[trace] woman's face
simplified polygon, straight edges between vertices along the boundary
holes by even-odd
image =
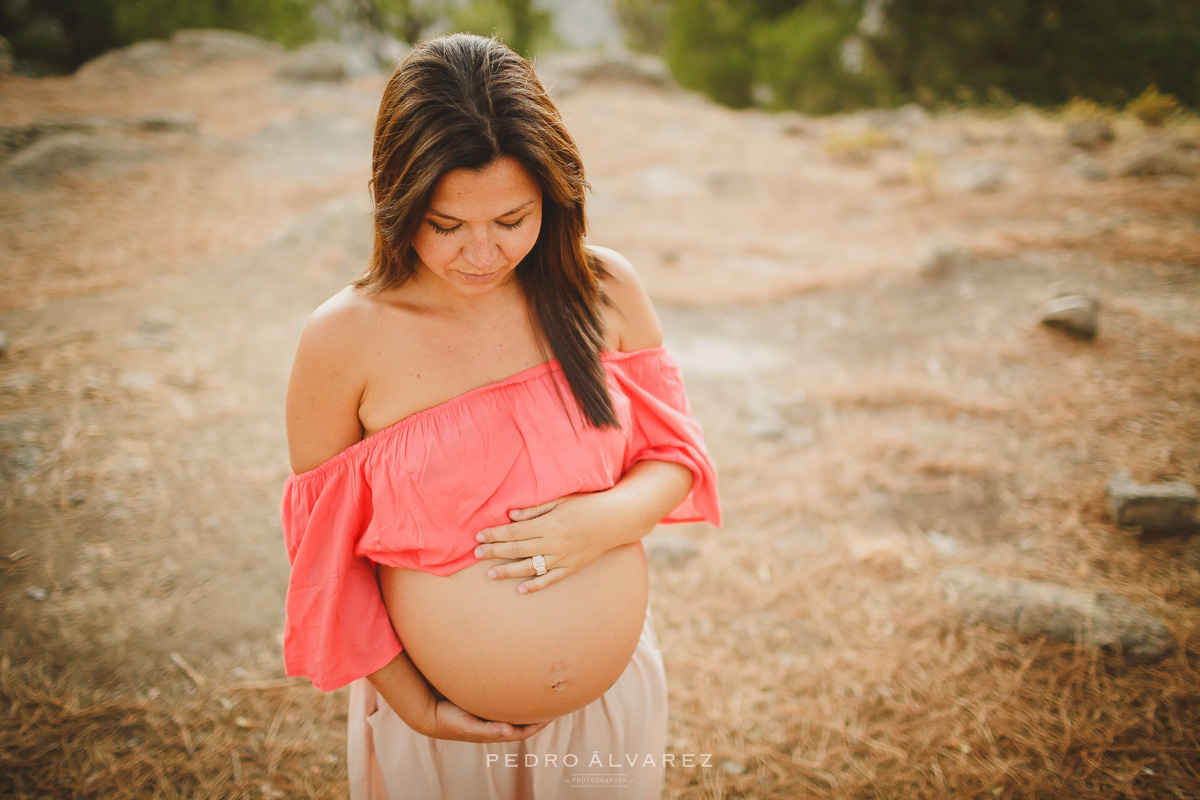
[[[519,162],[509,156],[502,156],[481,170],[456,169],[440,178],[420,229],[412,244],[420,262],[418,268],[448,284],[449,288],[464,296],[481,295],[510,280],[516,267],[536,242],[541,225],[542,197],[540,187]]]

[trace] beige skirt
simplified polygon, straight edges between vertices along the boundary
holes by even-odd
[[[621,677],[601,697],[581,709],[557,719],[525,741],[485,744],[433,739],[412,731],[390,708],[365,678],[351,684],[348,730],[348,763],[351,800],[555,800],[559,798],[583,798],[587,800],[660,800],[662,792],[667,722],[667,688],[661,655],[649,611],[636,651]]]

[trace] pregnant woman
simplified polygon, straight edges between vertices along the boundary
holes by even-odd
[[[661,796],[666,730],[666,680],[648,609],[647,565],[640,539],[659,522],[719,521],[715,477],[685,395],[678,364],[664,348],[656,315],[632,267],[615,251],[585,247],[584,172],[576,146],[529,64],[496,40],[459,34],[426,41],[401,64],[387,85],[378,116],[373,150],[374,248],[365,273],[314,311],[301,335],[287,395],[287,425],[292,470],[282,500],[282,521],[291,565],[284,647],[288,673],[308,676],[322,691],[351,684],[348,753],[351,798],[655,798]]]

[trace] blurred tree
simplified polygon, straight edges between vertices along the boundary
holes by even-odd
[[[1153,84],[1191,106],[1200,106],[1200,3],[1196,0],[992,0],[985,4],[945,0],[617,0],[622,21],[641,21],[641,30],[652,30],[656,13],[667,20],[667,30],[658,47],[680,83],[738,108],[755,102],[821,113],[874,104],[895,104],[913,99],[923,102],[976,102],[986,97],[1056,106],[1075,95],[1120,105]],[[643,37],[640,44],[653,48],[654,38]]]
[[[349,16],[353,17],[371,29],[395,35],[404,42],[414,44],[424,38],[427,30],[443,16],[445,3],[440,0],[349,0]]]
[[[719,102],[734,107],[745,107],[751,105],[754,71],[754,56],[749,47],[749,35],[754,9],[753,4],[734,2],[730,0],[671,0],[665,55],[670,68],[682,86],[707,93]]]
[[[165,38],[181,28],[225,28],[247,32],[291,45],[312,38],[316,31],[310,14],[315,0],[255,0],[249,3],[230,0],[33,0],[7,0],[0,5],[0,34],[9,39],[18,59],[36,72],[68,72],[107,50],[150,38]]]
[[[625,33],[626,43],[631,50],[644,53],[659,54],[665,49],[669,30],[668,26],[669,4],[666,0],[615,0],[614,9],[619,22]]]
[[[977,95],[995,86],[1019,100],[1041,104],[1058,104],[1076,95],[1106,102],[1123,102],[1153,83],[1192,106],[1200,105],[1200,4],[1192,0],[993,0],[983,7],[946,0],[891,0],[887,3],[885,29],[871,40],[873,51],[902,92],[951,99],[962,85]]]
[[[527,58],[532,58],[538,50],[549,49],[556,45],[552,27],[552,17],[549,11],[533,8],[532,0],[476,0],[453,13],[453,26],[457,30],[488,36],[494,35],[514,50]]]

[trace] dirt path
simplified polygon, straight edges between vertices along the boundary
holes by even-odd
[[[1194,177],[1083,179],[1060,120],[1026,111],[1000,118],[890,114],[823,120],[729,112],[689,95],[620,84],[589,84],[561,99],[595,184],[591,239],[626,252],[652,289],[719,468],[727,528],[671,530],[696,546],[694,556],[655,556],[652,599],[671,679],[673,751],[715,753],[714,768],[671,771],[671,797],[912,796],[1184,796],[1196,787],[1200,601],[1200,548],[1188,538],[1142,540],[1112,528],[1103,505],[1103,482],[1122,464],[1142,479],[1200,480],[1200,200]],[[287,569],[276,510],[287,465],[281,406],[293,347],[307,313],[356,273],[367,252],[366,163],[380,78],[328,87],[274,81],[272,64],[230,64],[167,79],[129,77],[115,84],[7,79],[0,90],[0,124],[104,115],[103,128],[150,149],[150,158],[0,187],[1,328],[12,342],[0,365],[1,670],[11,704],[60,725],[59,734],[30,723],[5,755],[15,796],[339,796],[340,700],[282,680],[279,647]],[[1105,656],[959,624],[933,585],[948,564],[1113,592],[1162,616],[1176,639],[1176,653],[1160,665],[1120,668]],[[1037,325],[1039,304],[1065,288],[1090,290],[1102,303],[1101,338],[1083,345]],[[954,239],[970,253],[943,278],[918,275],[922,249],[933,239]],[[164,111],[190,113],[197,129],[152,133],[128,127],[136,115]],[[1134,122],[1120,121],[1117,142],[1095,158],[1111,171],[1147,138]],[[987,193],[963,188],[980,163],[1002,167],[1003,187]],[[1200,136],[1184,127],[1167,133],[1181,142]]]

